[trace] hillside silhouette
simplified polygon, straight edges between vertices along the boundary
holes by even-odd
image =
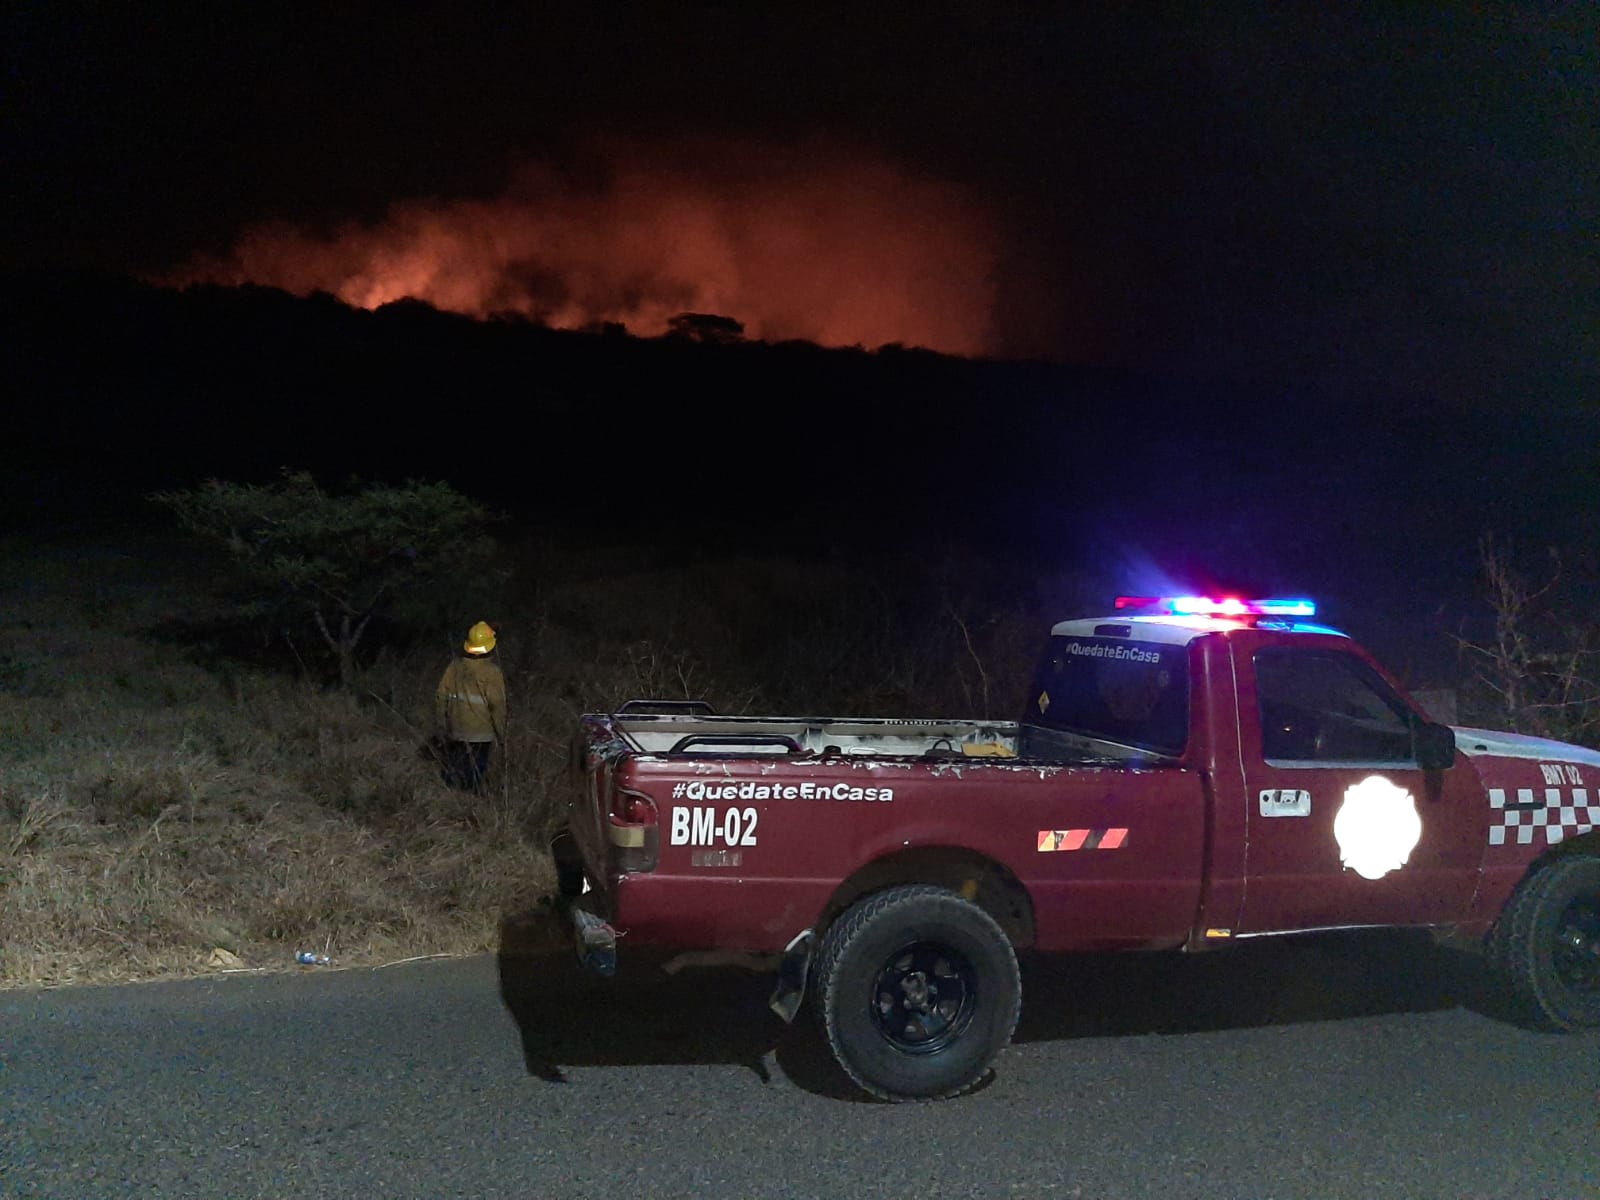
[[[1221,586],[1313,593],[1352,628],[1379,611],[1399,623],[1470,605],[1478,539],[1488,531],[1534,547],[1596,545],[1600,426],[1591,410],[1462,413],[1437,396],[1322,396],[1288,387],[1163,378],[1086,366],[958,359],[900,347],[845,350],[741,340],[735,315],[688,313],[676,336],[637,339],[618,327],[558,332],[513,317],[480,322],[405,300],[371,312],[260,287],[165,289],[118,278],[56,272],[9,276],[1,300],[9,333],[2,382],[13,402],[5,514],[22,525],[59,511],[129,504],[150,490],[216,477],[266,480],[288,465],[325,478],[442,479],[550,536],[728,554],[852,553],[959,545],[1038,559],[1042,573],[1093,565],[1132,588]]]

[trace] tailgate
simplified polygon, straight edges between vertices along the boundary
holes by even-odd
[[[569,760],[569,789],[567,807],[567,825],[581,857],[585,875],[591,886],[604,892],[608,890],[608,850],[615,837],[611,817],[617,764],[633,749],[613,728],[610,718],[602,716],[585,716],[575,737]]]

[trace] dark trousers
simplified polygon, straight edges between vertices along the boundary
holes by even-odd
[[[454,740],[447,740],[444,747],[444,760],[442,764],[442,778],[449,786],[468,791],[482,791],[494,744],[490,742],[466,742]]]

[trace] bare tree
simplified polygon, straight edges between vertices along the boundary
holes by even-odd
[[[1569,602],[1562,556],[1551,550],[1547,577],[1534,584],[1518,573],[1491,537],[1484,537],[1479,546],[1480,564],[1494,621],[1491,637],[1481,644],[1462,636],[1457,640],[1474,668],[1476,681],[1492,696],[1500,715],[1512,730],[1587,745],[1600,745],[1600,621],[1590,614],[1576,615]]]

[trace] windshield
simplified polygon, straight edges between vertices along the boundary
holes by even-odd
[[[1186,746],[1189,722],[1188,653],[1186,646],[1109,638],[1052,636],[1036,672],[1022,723],[1086,739],[1107,742],[1176,757]]]

